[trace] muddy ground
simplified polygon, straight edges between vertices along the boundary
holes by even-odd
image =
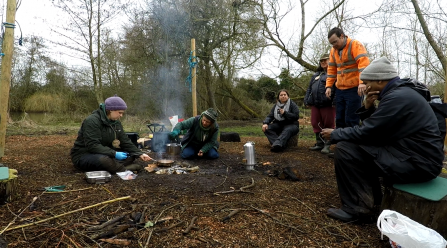
[[[312,152],[307,149],[314,142],[300,140],[298,147],[290,148],[282,153],[271,153],[266,139],[262,137],[242,137],[241,143],[221,143],[219,160],[188,160],[189,166],[200,166],[198,172],[186,174],[158,174],[145,172],[139,173],[135,180],[125,181],[114,175],[109,183],[96,185],[87,183],[84,174],[74,169],[69,157],[69,151],[75,139],[74,135],[39,135],[35,136],[7,136],[6,149],[2,162],[7,166],[19,170],[18,199],[0,206],[0,237],[10,244],[6,247],[390,247],[386,236],[382,242],[376,223],[368,224],[345,223],[326,217],[328,207],[338,207],[340,203],[338,196],[332,159],[318,152]],[[252,170],[247,170],[243,163],[243,143],[254,140],[258,165]],[[267,172],[288,166],[296,167],[301,175],[302,181],[281,180],[274,176],[269,176]],[[41,188],[55,185],[66,185],[66,193],[44,193]],[[94,230],[98,225],[117,217],[122,217],[119,221],[105,229]],[[121,239],[124,244],[116,245],[105,242],[105,238]],[[115,199],[121,200],[105,204],[98,204]],[[31,225],[16,229],[14,227],[27,224]],[[224,218],[233,212],[233,217]],[[158,158],[154,153],[148,155]]]

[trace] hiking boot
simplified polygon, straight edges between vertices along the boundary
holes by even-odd
[[[314,151],[319,151],[323,149],[325,147],[321,145],[320,146],[317,142],[313,147],[309,147],[309,150]]]
[[[335,153],[331,152],[327,154],[329,158],[334,158],[334,154]]]
[[[320,136],[320,133],[315,133],[316,137],[316,142],[314,146],[313,147],[309,147],[309,150],[314,151],[318,151],[322,149],[323,149],[324,145],[324,143]]]
[[[358,219],[357,217],[349,213],[348,213],[341,209],[331,208],[329,208],[327,214],[329,217],[340,220],[344,222],[350,222],[357,221]]]
[[[331,153],[330,148],[331,144],[325,144],[323,150],[322,148],[321,153],[326,154],[327,154]]]
[[[275,145],[269,150],[272,152],[282,152],[284,150],[283,147],[282,147],[279,145]]]

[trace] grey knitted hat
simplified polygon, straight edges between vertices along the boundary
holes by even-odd
[[[210,108],[208,109],[201,114],[205,116],[211,121],[214,122],[217,120],[218,114],[213,108]]]
[[[109,110],[113,111],[120,110],[126,110],[127,108],[127,106],[123,99],[119,97],[116,95],[112,96],[114,97],[110,97],[105,100],[105,110]]]
[[[377,59],[372,62],[361,72],[360,77],[361,80],[367,80],[374,81],[387,80],[392,79],[398,76],[397,70],[394,67],[389,60],[385,57],[380,57],[382,58]]]

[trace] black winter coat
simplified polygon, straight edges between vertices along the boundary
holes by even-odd
[[[116,151],[123,151],[127,152],[132,156],[138,157],[143,154],[132,142],[128,136],[124,131],[121,122],[117,121],[112,124],[107,117],[104,110],[104,105],[101,105],[100,108],[94,111],[84,120],[78,133],[78,136],[70,153],[73,163],[76,165],[83,154],[102,154],[114,158]],[[116,138],[120,141],[120,149],[113,148],[112,143]]]
[[[276,104],[273,106],[270,112],[265,119],[264,118],[263,124],[269,124],[273,122],[278,123],[282,125],[288,125],[293,124],[299,126],[299,121],[298,123],[299,115],[299,109],[297,105],[291,100],[290,99],[290,104],[289,111],[285,111],[283,115],[284,119],[285,120],[280,121],[274,118],[274,112],[276,105]]]
[[[379,97],[380,102],[378,108],[372,107],[368,109],[360,108],[357,112],[362,120],[362,125],[358,126],[336,129],[331,133],[331,140],[335,143],[341,141],[347,141],[359,144],[363,149],[373,156],[377,165],[396,183],[411,183],[428,181],[439,175],[444,157],[443,146],[443,140],[440,135],[437,119],[429,104],[430,94],[426,87],[413,79],[399,79],[391,83],[390,81]]]
[[[304,99],[304,104],[308,106],[314,106],[318,108],[327,107],[331,107],[333,104],[333,96],[335,92],[335,83],[332,89],[332,95],[330,99],[326,97],[326,83],[327,75],[324,71],[320,71],[315,73],[310,81],[309,86],[306,92]]]
[[[438,122],[439,130],[440,128],[441,137],[444,141],[446,134],[446,123],[445,119],[447,118],[447,104],[443,103],[430,103],[430,105],[432,108],[437,118]]]

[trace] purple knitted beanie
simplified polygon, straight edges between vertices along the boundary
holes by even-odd
[[[127,106],[123,99],[119,97],[116,95],[112,96],[114,97],[110,97],[105,100],[105,110],[109,110],[113,111],[118,110],[126,110],[127,108]]]

